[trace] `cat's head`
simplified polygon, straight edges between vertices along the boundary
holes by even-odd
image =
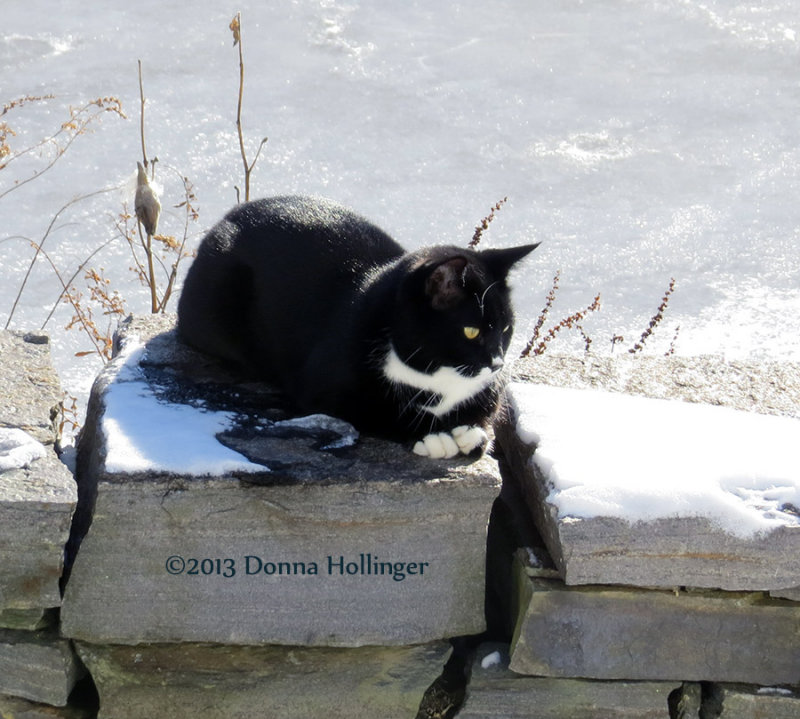
[[[454,367],[464,376],[476,376],[488,369],[493,373],[500,370],[513,333],[514,319],[507,279],[511,268],[539,245],[535,244],[512,248],[475,251],[454,247],[435,247],[418,251],[414,256],[398,294],[391,341],[400,359],[409,366],[422,372],[432,372],[442,367]]]

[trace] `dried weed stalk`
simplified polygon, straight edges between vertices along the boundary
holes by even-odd
[[[250,200],[250,183],[251,175],[262,149],[268,140],[267,136],[261,139],[252,162],[248,161],[243,138],[242,114],[244,79],[243,48],[241,30],[241,13],[237,13],[228,26],[233,35],[233,45],[238,47],[239,69],[239,83],[236,122],[240,152],[244,170],[245,190],[245,202]],[[240,190],[236,185],[237,204],[240,200]]]
[[[651,319],[646,329],[644,330],[639,339],[627,352],[634,354],[641,352],[647,340],[652,334],[656,327],[659,325],[663,318],[673,292],[675,288],[675,278],[671,278],[667,289],[655,314]]]
[[[84,300],[83,294],[72,286],[68,287],[65,296],[67,302],[72,306],[74,314],[66,329],[80,328],[93,342],[94,350],[79,352],[75,356],[99,355],[106,363],[112,356],[114,330],[120,317],[128,314],[123,300],[117,291],[111,288],[109,279],[105,277],[101,268],[100,273],[90,268],[84,276],[90,291],[90,300],[101,309],[102,315],[108,319],[101,324],[95,316],[92,304]]]
[[[481,241],[483,233],[488,229],[489,225],[493,220],[496,214],[507,201],[508,197],[505,197],[499,201],[490,209],[490,213],[482,219],[478,226],[476,226],[474,234],[468,245],[469,248],[474,249]]]
[[[196,206],[196,198],[192,184],[186,177],[175,171],[183,183],[184,199],[174,207],[184,211],[184,222],[180,239],[173,235],[159,234],[143,236],[140,222],[133,223],[137,218],[124,207],[116,222],[117,234],[128,243],[133,263],[129,269],[135,274],[143,286],[149,290],[152,313],[164,313],[173,293],[181,262],[195,254],[186,249],[192,223],[198,221],[199,215]]]
[[[90,254],[79,267],[69,280],[65,282],[57,268],[44,250],[44,246],[51,235],[58,227],[58,223],[63,214],[67,212],[71,207],[80,202],[105,193],[110,192],[119,188],[108,188],[74,198],[61,207],[52,217],[40,240],[37,242],[28,237],[18,236],[7,238],[24,240],[35,250],[16,295],[5,324],[5,329],[9,328],[21,298],[36,264],[40,256],[44,258],[53,270],[62,288],[61,293],[55,303],[54,308],[58,306],[67,288],[85,266],[86,262],[110,242],[103,243]],[[42,330],[53,315],[54,309],[50,311],[42,326]]]
[[[65,428],[69,427],[71,433],[77,433],[80,428],[80,424],[78,420],[78,413],[77,398],[69,393],[63,392],[64,396],[60,404],[59,409],[60,417],[57,434],[59,438],[63,438]]]
[[[674,334],[667,351],[665,352],[665,356],[672,356],[675,352],[675,347],[678,337],[680,330],[680,325],[678,324],[675,328]]]
[[[6,121],[0,121],[0,171],[5,169],[13,162],[24,156],[35,152],[44,158],[44,166],[36,170],[26,178],[15,180],[11,186],[0,192],[0,200],[12,192],[40,177],[52,168],[63,156],[79,136],[85,134],[93,123],[106,113],[110,112],[122,118],[126,117],[122,109],[120,100],[115,97],[99,97],[77,108],[69,107],[69,115],[55,132],[32,145],[16,151],[11,148],[8,140],[16,134]],[[26,96],[12,101],[4,105],[0,118],[13,110],[34,102],[40,102],[53,98],[49,96]]]
[[[551,287],[546,299],[545,304],[538,317],[531,336],[530,340],[521,354],[521,358],[527,356],[536,344],[539,338],[543,326],[549,314],[555,300],[559,285],[561,271],[557,270],[553,278]]]
[[[553,326],[540,338],[540,332],[546,316],[551,308],[557,286],[558,272],[553,287],[549,295],[545,306],[535,328],[533,335],[521,353],[520,358],[528,357],[531,353],[535,355],[542,355],[550,342],[564,329],[580,328],[588,351],[591,342],[579,324],[588,314],[599,310],[601,306],[600,299],[600,294],[596,295],[591,304],[584,309],[578,311],[564,318],[560,322]]]

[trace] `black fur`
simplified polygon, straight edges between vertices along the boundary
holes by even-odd
[[[207,234],[188,273],[178,307],[178,332],[184,342],[240,367],[252,376],[278,384],[300,411],[325,413],[348,420],[363,432],[407,440],[464,425],[486,426],[497,405],[501,384],[499,373],[487,388],[439,418],[422,408],[438,401],[438,394],[401,386],[387,380],[382,370],[390,346],[407,365],[427,374],[443,366],[459,367],[464,376],[474,376],[507,351],[513,320],[506,279],[510,267],[536,247],[532,245],[506,250],[479,251],[439,246],[408,253],[377,226],[329,200],[300,197],[276,197],[237,206]],[[479,338],[468,340],[463,327],[480,328]]]

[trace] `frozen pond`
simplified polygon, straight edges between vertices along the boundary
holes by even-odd
[[[569,1],[463,2],[440,6],[419,2],[380,4],[326,0],[225,4],[110,0],[101,6],[4,0],[0,57],[0,103],[28,95],[54,94],[54,99],[10,110],[1,120],[19,134],[7,138],[13,151],[55,132],[73,108],[102,95],[120,98],[128,120],[107,113],[46,175],[0,198],[0,317],[4,323],[33,252],[24,237],[40,242],[56,212],[76,196],[125,183],[127,189],[86,199],[64,210],[45,242],[52,259],[68,276],[89,252],[112,240],[92,261],[123,295],[130,311],[147,312],[148,297],[131,272],[129,250],[114,226],[140,160],[138,58],[144,65],[148,155],[158,157],[164,209],[161,232],[183,233],[181,174],[193,182],[200,218],[190,226],[191,244],[236,201],[234,186],[244,184],[235,128],[238,58],[227,23],[241,9],[246,69],[244,128],[251,156],[261,137],[270,137],[253,174],[253,194],[319,193],[353,206],[410,248],[440,242],[467,244],[475,226],[497,200],[509,197],[483,241],[498,246],[544,241],[515,279],[520,343],[539,313],[557,269],[562,275],[552,320],[585,306],[600,292],[603,306],[583,323],[596,351],[607,353],[616,334],[630,347],[648,324],[672,276],[677,284],[663,323],[646,348],[663,353],[677,332],[676,353],[720,353],[730,357],[800,360],[800,77],[800,20],[794,0],[754,5],[725,0]],[[83,397],[99,363],[72,355],[89,347],[80,333],[62,331],[72,312],[62,305],[47,326],[63,382],[71,392]],[[58,295],[59,286],[45,262],[39,262],[11,325],[38,330]],[[19,159],[0,172],[0,194],[47,161],[36,156]],[[573,334],[552,347],[578,353],[584,342]]]

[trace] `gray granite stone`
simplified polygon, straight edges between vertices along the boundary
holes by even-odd
[[[22,430],[45,446],[45,456],[32,461],[26,466],[0,470],[0,610],[39,610],[60,605],[58,582],[63,570],[63,554],[77,497],[76,484],[70,472],[57,458],[53,448],[56,437],[53,420],[62,393],[49,359],[49,347],[45,338],[0,331],[0,428]]]
[[[157,471],[139,473],[111,472],[103,428],[104,398],[115,380],[113,364],[96,382],[79,450],[78,463],[84,515],[77,522],[85,534],[65,592],[62,620],[63,634],[95,643],[198,642],[347,646],[424,643],[440,638],[480,632],[484,627],[484,588],[486,527],[491,506],[501,484],[496,463],[490,458],[444,462],[419,458],[398,444],[362,437],[355,446],[326,452],[315,432],[276,430],[271,423],[283,416],[270,389],[255,385],[232,385],[224,373],[178,343],[169,329],[150,338],[140,364],[141,373],[173,402],[205,401],[240,413],[241,422],[221,439],[253,462],[269,466],[271,472],[194,476]],[[135,335],[147,341],[155,327],[136,319],[123,330],[123,338]],[[169,327],[161,317],[155,331]]]
[[[607,682],[557,678],[521,676],[509,670],[507,646],[493,645],[481,645],[477,653],[464,705],[458,715],[458,719],[527,719],[532,716],[538,719],[607,719],[611,717],[622,719],[666,719],[668,715],[668,696],[681,685],[673,682],[639,682],[625,681]],[[496,658],[499,653],[499,662],[483,668],[482,662]]]
[[[703,698],[703,687],[700,683],[694,682],[684,682],[681,687],[680,690],[671,696],[671,719],[705,719],[707,715],[704,713]],[[713,713],[708,716],[717,716]]]
[[[69,535],[71,518],[77,499],[76,485],[70,472],[57,458],[54,452],[48,451],[46,456],[31,463],[30,467],[0,472],[0,566],[4,569],[0,573],[0,609],[33,609],[59,606],[61,598],[58,585],[63,569],[64,546]]]
[[[776,598],[782,598],[797,602],[800,602],[800,587],[792,587],[794,588],[780,589],[770,591],[770,595]]]
[[[70,643],[49,632],[32,632],[9,630],[0,630],[0,693],[24,698],[36,702],[58,706],[64,706],[75,684],[84,672]]]
[[[8,609],[0,611],[0,629],[18,629],[35,631],[37,630],[52,629],[56,627],[58,623],[58,615],[56,609],[45,609],[37,608],[35,609]]]
[[[593,388],[655,398],[672,399],[723,406],[766,414],[800,417],[800,364],[795,362],[773,361],[746,362],[726,360],[717,356],[698,356],[692,357],[619,354],[605,356],[590,354],[583,357],[545,354],[539,357],[521,360],[514,364],[514,375],[518,380],[562,387]]]
[[[800,715],[800,693],[796,686],[792,688],[721,685],[718,689],[721,701],[721,714],[715,715],[722,719],[797,719]]]
[[[600,583],[650,587],[690,586],[734,590],[780,590],[797,585],[800,574],[800,527],[787,525],[770,532],[747,537],[732,535],[703,517],[674,517],[632,523],[615,517],[559,518],[557,507],[548,500],[551,488],[531,459],[536,447],[521,440],[516,431],[516,418],[511,411],[497,429],[497,438],[553,559],[566,582],[572,585]],[[716,358],[636,357],[625,355],[617,357],[542,357],[517,364],[520,379],[558,386],[601,389],[655,397],[726,405],[738,409],[798,417],[800,402],[800,368],[787,363],[744,364],[728,363]]]
[[[94,719],[95,713],[89,709],[68,706],[64,707],[56,707],[31,701],[17,697],[0,695],[0,718],[5,719]]]
[[[52,445],[56,439],[57,420],[63,396],[59,380],[50,360],[49,340],[45,335],[0,330],[0,427],[17,428],[24,430],[44,445]]]
[[[249,719],[256,716],[274,719],[308,719],[315,716],[333,719],[410,719],[415,716],[424,692],[440,673],[450,648],[444,642],[410,647],[368,647],[344,649],[284,647],[239,647],[184,644],[178,645],[102,646],[79,643],[78,650],[95,680],[100,697],[99,719]]]
[[[512,671],[528,675],[606,679],[740,682],[767,685],[797,682],[800,663],[800,646],[795,628],[800,624],[800,605],[772,599],[762,593],[645,590],[606,586],[568,587],[561,581],[530,576],[518,554],[516,565],[518,617],[510,664]]]

